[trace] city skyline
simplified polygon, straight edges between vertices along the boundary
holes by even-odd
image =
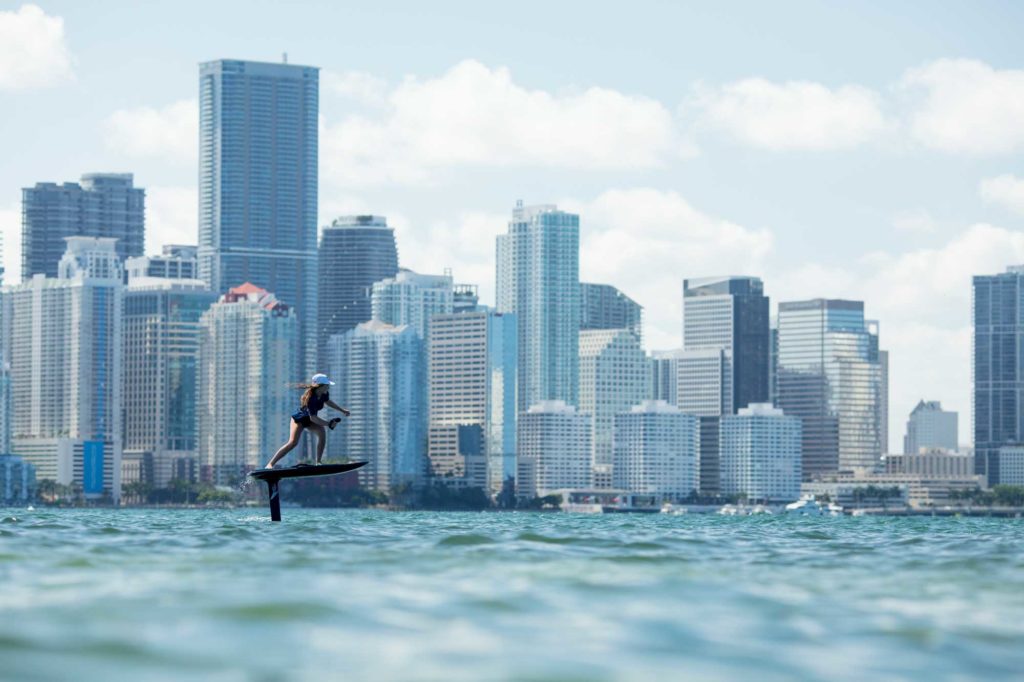
[[[114,13],[104,21],[74,4],[55,2],[34,11],[13,5],[0,20],[40,46],[36,65],[16,69],[0,86],[20,103],[7,113],[9,149],[24,161],[0,170],[0,211],[8,283],[19,277],[20,189],[44,180],[69,181],[92,171],[131,171],[147,193],[147,255],[164,243],[196,243],[196,64],[223,56],[277,62],[285,49],[293,62],[323,67],[320,227],[341,214],[388,214],[403,243],[403,266],[426,273],[450,266],[459,280],[479,284],[483,302],[493,301],[493,236],[505,228],[507,206],[516,198],[553,203],[581,216],[580,278],[614,285],[647,309],[644,346],[651,351],[676,347],[678,302],[658,306],[660,292],[686,278],[740,272],[762,278],[775,302],[817,296],[861,299],[884,325],[892,362],[891,413],[897,424],[920,399],[937,399],[960,415],[960,434],[970,434],[970,274],[999,272],[1024,259],[1024,239],[1018,230],[1020,164],[1007,155],[1021,145],[1019,117],[1003,115],[1017,98],[1020,49],[1009,28],[1022,10],[1010,4],[942,5],[942,13],[906,7],[898,15],[869,7],[853,18],[834,7],[801,5],[800,19],[781,18],[749,2],[720,10],[645,6],[666,16],[644,38],[659,49],[650,54],[608,21],[570,6],[545,8],[544,26],[530,21],[531,7],[502,23],[537,37],[585,33],[590,37],[557,68],[537,63],[516,41],[460,12],[430,20],[438,41],[426,49],[344,50],[307,34],[299,17],[282,20],[266,7],[238,13],[228,4],[204,11],[204,22],[241,30],[198,32],[191,41],[166,41],[154,30],[193,26],[199,5],[184,4],[172,13],[159,8],[118,35],[119,51],[103,47],[131,13]],[[542,121],[565,121],[571,112],[591,115],[602,104],[641,125],[642,137],[611,126],[598,146],[585,126],[558,145],[545,137],[532,147],[522,131]],[[417,106],[443,98],[460,103],[468,92],[481,92],[481,110],[460,121],[459,137],[435,119],[408,117]],[[423,28],[388,12],[361,8],[345,20],[369,29],[352,39],[370,48],[385,22],[392,36],[421,35]],[[779,120],[750,121],[751,105],[777,101],[810,118],[806,136]],[[13,132],[45,125],[54,144],[29,151],[30,138]],[[992,116],[984,119],[955,105],[971,97],[984,97]],[[341,10],[313,4],[310,9],[327,23]],[[618,57],[601,56],[595,45],[617,44]],[[888,450],[899,451],[900,429],[891,429]],[[871,60],[857,58],[859,45],[875,45]],[[443,154],[426,143],[454,142]],[[751,21],[731,22],[738,6]],[[148,58],[123,60],[126,50]],[[365,123],[362,143],[352,136]]]

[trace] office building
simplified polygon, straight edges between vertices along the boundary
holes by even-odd
[[[319,292],[318,347],[322,349],[332,335],[343,333],[372,318],[371,307],[371,289],[375,282],[394,277],[398,271],[398,254],[393,228],[388,227],[386,217],[370,215],[341,216],[323,228],[319,249],[318,288]]]
[[[34,501],[37,490],[37,485],[35,467],[20,457],[8,454],[0,454],[0,505],[21,505]]]
[[[453,292],[453,312],[457,313],[468,312],[476,312],[480,309],[479,298],[479,290],[477,285],[465,284],[455,284]]]
[[[664,401],[644,401],[627,411],[616,415],[614,422],[614,449],[613,488],[619,490],[654,495],[658,501],[679,501],[695,492],[699,484],[699,425],[697,416],[686,414]]]
[[[677,353],[675,361],[677,372],[677,392],[676,405],[684,412],[699,417],[700,439],[700,492],[705,495],[716,495],[720,493],[719,476],[719,421],[722,416],[732,414],[734,410],[733,393],[735,386],[732,376],[734,365],[731,351],[721,347],[712,346],[698,350],[685,350]]]
[[[449,484],[484,488],[494,495],[500,492],[505,481],[515,476],[516,428],[517,332],[515,315],[480,311],[437,315],[432,319],[427,341],[428,367],[427,375],[429,420],[428,455],[431,477]]]
[[[124,295],[123,324],[123,380],[124,428],[123,459],[130,462],[139,462],[139,479],[157,488],[165,488],[179,470],[197,471],[200,344],[200,318],[218,298],[201,280],[130,274]],[[147,272],[146,268],[138,268],[135,272]]]
[[[328,439],[329,456],[369,461],[368,465],[359,470],[360,485],[386,492],[397,486],[422,484],[426,472],[427,416],[426,364],[423,340],[412,326],[393,326],[377,319],[360,324],[348,332],[330,337],[327,345],[328,373],[337,383],[331,392],[333,401],[350,409],[352,414]]]
[[[883,447],[881,440],[882,411],[882,369],[879,356],[877,323],[864,320],[864,304],[859,301],[815,299],[806,301],[780,303],[778,320],[778,405],[790,416],[799,417],[803,424],[803,475],[808,480],[819,475],[838,471],[871,470],[878,464]]]
[[[722,350],[729,355],[732,402],[736,410],[751,403],[768,401],[769,394],[770,335],[769,330],[769,299],[764,295],[762,282],[759,278],[734,276],[683,280],[683,348],[688,351]]]
[[[313,67],[234,60],[217,60],[200,64],[199,110],[199,231],[198,256],[200,277],[219,295],[246,282],[273,293],[278,301],[293,310],[300,330],[295,349],[303,375],[311,375],[315,368],[317,299],[318,122],[318,69]]]
[[[579,410],[592,416],[592,447],[591,462],[594,472],[593,485],[597,488],[610,488],[612,484],[612,472],[614,457],[613,436],[616,416],[643,402],[649,393],[649,367],[638,336],[628,329],[581,331],[579,343]]]
[[[1024,347],[1024,317],[1020,314],[1024,305],[1024,266],[1009,267],[1005,273],[973,277],[973,420],[976,473],[985,476],[989,485],[1002,483],[999,468],[999,449],[1005,445],[1017,445],[1024,442],[1024,370],[1020,348]]]
[[[685,352],[680,349],[667,351],[652,351],[648,359],[651,372],[651,378],[649,399],[657,401],[664,401],[671,405],[678,405],[678,365],[680,356]]]
[[[449,314],[453,312],[453,281],[451,275],[422,275],[406,269],[400,269],[396,276],[374,283],[371,289],[371,305],[372,319],[379,320],[395,326],[408,325],[418,333],[421,339],[426,340],[431,317],[440,314]]]
[[[58,184],[44,181],[22,191],[22,280],[27,281],[38,273],[50,278],[57,278],[58,265],[66,250],[65,238],[72,236],[98,237],[115,239],[116,254],[121,261],[129,257],[142,255],[144,246],[144,212],[145,194],[143,189],[134,187],[132,174],[93,173],[83,175],[79,183],[69,182]]]
[[[300,393],[291,386],[305,378],[298,363],[299,326],[293,310],[269,292],[250,283],[231,289],[200,315],[198,430],[198,456],[202,479],[218,485],[236,485],[251,470],[266,463],[277,449],[288,440],[291,427],[287,416],[294,412]],[[283,465],[294,464],[294,451],[284,460]]]
[[[132,257],[125,260],[124,266],[128,280],[147,277],[152,278],[186,280],[193,280],[198,279],[198,270],[197,247],[188,245],[164,245],[161,255]]]
[[[1002,446],[998,452],[999,463],[1001,479],[1000,484],[1005,485],[1024,486],[1024,446]]]
[[[546,495],[560,489],[588,489],[591,485],[591,417],[562,401],[546,401],[537,404],[518,415],[517,434],[517,462],[516,493],[519,498],[528,500]]]
[[[949,477],[954,478],[966,478],[974,475],[974,462],[973,455],[939,448],[923,448],[916,452],[899,455],[888,455],[883,458],[884,472],[892,474],[915,474],[931,478]]]
[[[543,401],[561,400],[570,405],[578,404],[578,351],[580,320],[579,256],[579,216],[558,210],[554,205],[523,206],[520,200],[513,211],[507,234],[497,236],[497,308],[499,312],[517,314],[519,334],[519,412]]]
[[[123,274],[114,238],[66,237],[66,252],[59,262],[55,279],[37,273],[28,281],[5,289],[3,315],[4,345],[9,354],[11,390],[11,450],[36,468],[38,478],[80,487],[85,498],[119,501],[122,446],[122,322]],[[60,403],[54,404],[55,391]]]
[[[626,329],[630,331],[642,341],[642,307],[622,292],[613,286],[605,284],[581,283],[580,288],[581,297],[580,330],[595,330]]]
[[[953,451],[958,448],[958,413],[943,410],[940,402],[921,400],[911,412],[907,425],[903,453],[908,454],[916,454],[922,449],[942,449]]]
[[[722,416],[720,424],[720,439],[721,493],[728,495],[745,495],[748,500],[775,502],[790,502],[799,498],[801,479],[801,420],[765,403],[741,408],[736,415]]]

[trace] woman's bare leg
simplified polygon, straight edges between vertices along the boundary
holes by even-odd
[[[295,448],[298,443],[305,426],[292,421],[291,425],[290,438],[275,454],[265,468],[272,469],[277,462]]]
[[[317,424],[315,424],[308,427],[314,434],[317,440],[317,445],[316,464],[320,464],[324,453],[326,442],[326,432],[324,427]]]

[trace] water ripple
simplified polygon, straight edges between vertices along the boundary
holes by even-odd
[[[1015,679],[1024,664],[1024,522],[1018,519],[821,518],[442,513],[392,513],[358,510],[285,510],[285,523],[273,524],[254,510],[0,510],[0,677],[11,679],[283,680],[362,679],[429,680],[604,680],[693,679],[708,680]]]

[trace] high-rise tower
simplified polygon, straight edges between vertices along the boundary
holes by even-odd
[[[218,294],[247,282],[273,292],[279,301],[293,308],[298,318],[300,342],[298,352],[303,376],[313,370],[317,299],[318,69],[314,67],[232,60],[218,60],[200,64],[200,182],[198,255],[200,276]]]
[[[340,217],[324,228],[320,239],[318,276],[319,304],[317,335],[318,348],[323,348],[331,335],[344,333],[371,319],[371,290],[374,283],[395,276],[398,271],[398,256],[394,232],[383,216],[359,215]]]
[[[1024,345],[1024,266],[1015,266],[1001,274],[973,277],[973,422],[976,474],[986,475],[990,486],[1000,483],[999,446],[1024,442],[1024,369],[1020,352]]]
[[[133,186],[133,174],[92,173],[83,175],[79,183],[68,182],[60,184],[42,182],[22,190],[22,280],[26,281],[39,272],[49,278],[57,277],[58,264],[65,252],[65,237],[76,236],[114,238],[116,254],[119,259],[142,255],[144,246],[144,190]]]
[[[814,299],[806,301],[780,303],[778,319],[778,405],[788,415],[802,418],[802,471],[805,478],[841,470],[869,470],[877,464],[883,449],[881,440],[883,374],[879,355],[877,323],[865,320],[863,301]]]
[[[578,357],[580,314],[579,255],[579,216],[558,210],[554,205],[524,206],[518,201],[506,233],[497,237],[497,307],[499,312],[516,314],[519,326],[519,411],[524,412],[531,406],[543,401],[561,400],[571,405],[578,405]]]

